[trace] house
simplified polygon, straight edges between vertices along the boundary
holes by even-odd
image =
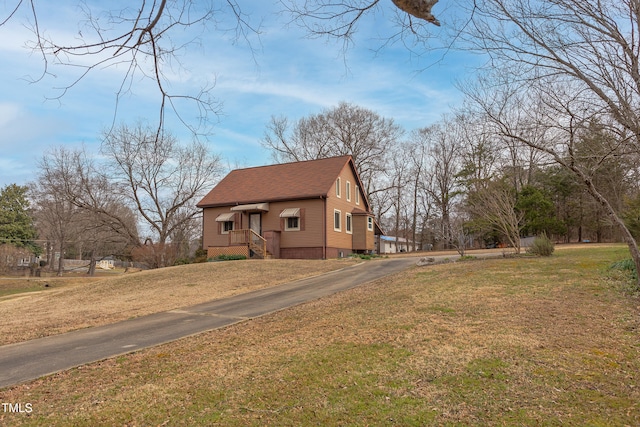
[[[113,269],[115,266],[114,259],[112,256],[108,256],[101,259],[97,261],[96,266],[102,269],[107,270]]]
[[[380,235],[377,241],[378,245],[378,253],[383,254],[414,251],[418,249],[412,241],[402,237],[390,236],[386,236]]]
[[[311,259],[323,259],[347,256],[352,253],[373,253],[375,235],[381,233],[372,213],[368,200],[351,155],[323,159],[233,170],[196,205],[203,210],[203,246],[211,257],[222,255],[244,255],[248,257],[261,257]]]

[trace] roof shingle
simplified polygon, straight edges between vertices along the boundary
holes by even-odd
[[[196,205],[200,208],[297,199],[305,199],[326,196],[332,189],[336,179],[347,163],[354,164],[350,156],[340,156],[323,159],[273,165],[233,170]]]

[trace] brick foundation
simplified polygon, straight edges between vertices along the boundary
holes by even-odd
[[[280,248],[280,257],[284,259],[323,259],[323,251],[321,247],[316,248]]]
[[[342,253],[342,257],[347,257],[352,254],[352,250],[350,249],[338,248],[327,248],[327,259],[331,259],[340,258]]]
[[[279,258],[286,259],[323,259],[323,247],[313,247],[311,248],[280,248],[280,254]],[[224,247],[208,247],[208,258],[214,258],[220,255],[243,255],[249,258],[249,248],[246,246],[226,246]],[[332,259],[339,258],[341,252],[343,257],[347,257],[354,252],[350,249],[334,248],[326,248],[326,259]]]

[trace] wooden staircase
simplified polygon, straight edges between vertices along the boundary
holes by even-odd
[[[243,229],[239,230],[232,230],[230,233],[230,245],[247,245],[249,249],[250,258],[266,259],[270,259],[271,255],[266,248],[266,240],[256,232],[250,229]]]

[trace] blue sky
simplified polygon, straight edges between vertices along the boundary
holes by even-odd
[[[220,113],[208,139],[213,151],[219,154],[231,168],[270,164],[270,154],[259,145],[271,116],[285,116],[293,121],[335,106],[344,101],[369,109],[387,118],[392,118],[407,131],[430,125],[461,102],[462,97],[453,84],[473,72],[474,58],[459,52],[421,51],[410,52],[399,43],[379,51],[380,41],[390,30],[388,17],[395,13],[391,1],[383,2],[379,13],[364,20],[351,48],[343,55],[341,43],[306,38],[303,31],[295,26],[285,26],[287,20],[276,13],[280,8],[276,2],[265,1],[256,6],[247,1],[240,2],[251,15],[254,23],[261,22],[262,35],[252,38],[254,53],[242,42],[234,43],[230,34],[219,31],[208,31],[199,43],[180,56],[183,67],[172,78],[174,88],[196,93],[203,82],[216,82],[212,94],[220,103]],[[42,58],[25,47],[25,42],[34,38],[25,27],[26,19],[22,13],[0,29],[0,187],[12,183],[25,184],[36,178],[38,161],[49,147],[85,145],[89,151],[98,153],[101,131],[112,124],[116,92],[122,80],[121,70],[113,68],[93,72],[59,99],[49,99],[60,93],[54,89],[72,81],[74,69],[57,66],[51,69],[53,75],[31,84],[28,78],[40,75],[43,69]],[[148,84],[140,83],[119,105],[117,123],[156,119],[158,97]],[[49,34],[65,39],[78,31],[76,1],[59,1],[52,9],[42,6],[40,24]],[[190,140],[189,131],[169,117],[169,128],[181,139]],[[14,0],[0,3],[0,20],[8,14],[4,8],[14,5]],[[185,107],[180,112],[187,118],[196,116],[195,110]],[[440,15],[441,20],[446,27],[446,15]]]

